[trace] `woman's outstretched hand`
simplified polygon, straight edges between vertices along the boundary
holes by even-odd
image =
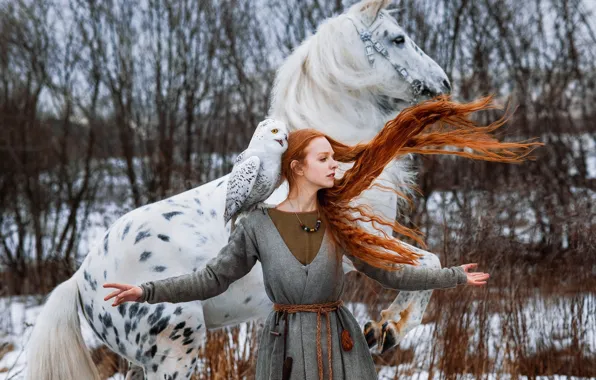
[[[114,288],[118,289],[108,295],[103,299],[106,301],[114,297],[116,297],[112,306],[117,306],[123,302],[136,301],[142,296],[143,291],[140,287],[132,285],[116,283],[107,283],[102,286],[105,288]]]
[[[467,277],[467,281],[466,285],[481,286],[486,284],[486,280],[491,276],[487,273],[479,272],[468,272],[468,270],[478,267],[478,263],[470,263],[461,265],[466,273]]]

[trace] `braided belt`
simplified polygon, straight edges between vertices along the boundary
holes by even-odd
[[[317,356],[319,379],[323,379],[323,365],[321,340],[321,314],[325,314],[327,329],[327,352],[329,375],[329,379],[333,380],[332,363],[331,326],[328,313],[337,310],[343,303],[342,299],[334,302],[315,304],[280,304],[274,303],[273,310],[284,313],[285,322],[284,329],[284,353],[283,374],[282,379],[288,379],[291,370],[292,358],[286,358],[287,322],[287,314],[299,312],[317,312]],[[351,339],[347,349],[342,341],[342,345],[345,351],[351,349]],[[343,341],[345,333],[349,337],[349,332],[345,330],[341,332]]]

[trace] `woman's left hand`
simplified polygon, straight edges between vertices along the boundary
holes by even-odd
[[[479,272],[468,272],[468,270],[478,267],[478,263],[470,263],[461,265],[466,273],[467,277],[467,281],[466,285],[481,286],[485,285],[487,279],[491,276],[487,273]]]

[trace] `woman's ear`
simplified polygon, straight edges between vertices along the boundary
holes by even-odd
[[[290,167],[293,172],[298,175],[302,176],[303,174],[303,172],[301,164],[296,160],[292,160],[290,164]]]

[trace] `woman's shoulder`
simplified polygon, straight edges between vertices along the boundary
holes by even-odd
[[[263,223],[262,218],[265,217],[265,213],[267,213],[267,209],[276,207],[276,205],[263,202],[258,202],[250,211],[245,211],[239,214],[236,219],[236,225],[242,223],[244,227],[252,229],[257,226],[260,228],[263,228]]]

